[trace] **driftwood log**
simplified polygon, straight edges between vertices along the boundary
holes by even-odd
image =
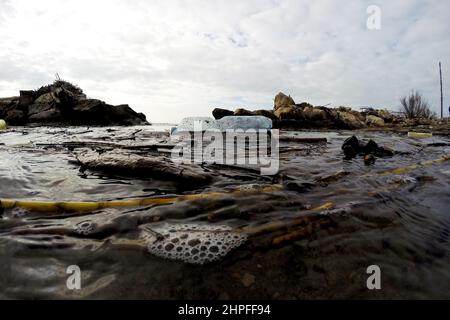
[[[76,154],[77,161],[82,167],[82,169],[88,169],[94,171],[100,171],[105,173],[146,178],[152,178],[169,181],[173,181],[198,185],[203,185],[208,183],[212,180],[212,176],[203,170],[200,166],[194,165],[187,165],[176,163],[165,157],[157,156],[142,156],[134,154],[130,154],[118,151],[110,151],[99,153],[92,151],[86,151]]]

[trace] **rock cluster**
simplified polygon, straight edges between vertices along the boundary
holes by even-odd
[[[341,129],[358,129],[368,127],[379,127],[400,122],[401,118],[392,114],[385,110],[366,109],[365,111],[359,112],[345,107],[333,108],[329,108],[321,106],[314,106],[308,103],[304,102],[300,104],[296,104],[292,97],[280,92],[275,97],[273,110],[262,110],[252,111],[240,108],[233,112],[229,110],[217,108],[213,110],[213,115],[217,120],[229,115],[242,116],[259,115],[267,117],[274,121],[274,127],[281,128],[318,128]]]
[[[127,105],[111,106],[100,100],[87,98],[81,89],[65,81],[57,80],[53,84],[46,86],[34,91],[20,91],[20,96],[8,98],[0,98],[0,118],[5,120],[10,125],[95,125],[102,126],[125,125],[143,125],[148,124],[145,115],[141,113],[137,113]]]
[[[357,138],[355,135],[345,140],[344,144],[342,145],[342,149],[347,160],[353,159],[359,155],[364,156],[364,161],[366,165],[372,165],[375,161],[375,157],[390,157],[394,155],[394,151],[384,147],[380,146],[374,141],[370,140],[366,143],[364,143]]]

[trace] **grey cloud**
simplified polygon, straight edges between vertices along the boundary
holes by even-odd
[[[285,0],[275,1],[266,0],[232,1],[198,0],[193,4],[187,1],[69,1],[63,6],[55,6],[47,0],[37,6],[33,0],[16,3],[0,0],[1,5],[9,10],[0,12],[0,36],[8,41],[0,43],[0,81],[15,81],[15,85],[38,85],[58,72],[84,87],[88,94],[96,94],[113,102],[128,102],[148,115],[152,121],[176,121],[185,116],[194,115],[209,115],[213,105],[236,107],[235,103],[247,108],[270,107],[274,95],[281,90],[291,94],[298,100],[320,104],[331,103],[335,105],[397,107],[399,96],[415,88],[423,91],[432,104],[437,108],[437,63],[440,59],[444,65],[444,75],[449,74],[450,26],[447,15],[450,5],[447,1],[376,1],[382,11],[382,28],[379,32],[366,30],[366,9],[373,1],[350,1],[344,3],[330,0],[310,1]],[[8,20],[1,19],[6,11]]]

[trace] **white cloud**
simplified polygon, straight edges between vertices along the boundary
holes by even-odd
[[[52,80],[55,73],[78,84],[92,97],[97,97],[114,104],[128,103],[137,110],[146,113],[150,121],[178,121],[184,116],[209,115],[214,106],[226,107],[271,108],[273,96],[281,90],[291,94],[296,100],[322,104],[361,106],[386,106],[392,109],[397,108],[399,96],[414,88],[422,90],[437,111],[439,99],[437,64],[440,59],[444,64],[444,75],[449,74],[450,28],[447,15],[450,5],[447,1],[378,1],[382,14],[382,30],[369,32],[366,27],[366,8],[373,3],[369,1],[351,1],[347,3],[323,0],[318,1],[276,0],[224,1],[212,0],[178,1],[73,0],[65,1],[0,0],[0,96],[15,95],[20,89],[35,88]]]

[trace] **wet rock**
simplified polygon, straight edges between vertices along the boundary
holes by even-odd
[[[373,165],[375,162],[375,158],[372,154],[368,154],[364,156],[364,161],[365,165],[370,166],[368,165]]]
[[[344,141],[344,143],[342,147],[342,149],[345,155],[346,159],[351,159],[357,156],[357,155],[360,151],[360,148],[359,141],[356,136],[352,136]]]
[[[284,94],[284,93],[281,92],[277,94],[274,100],[274,109],[275,111],[280,108],[284,107],[295,106],[295,102],[294,101],[291,97]]]
[[[385,125],[385,121],[381,118],[373,115],[368,115],[366,118],[366,124],[370,126],[376,126],[380,127]]]
[[[354,158],[358,155],[370,155],[380,157],[388,157],[394,155],[394,151],[384,147],[379,146],[375,141],[371,140],[366,144],[361,143],[356,136],[352,136],[344,141],[342,148],[346,159],[350,159]],[[367,159],[370,160],[370,158]]]
[[[393,156],[394,152],[391,150],[387,148],[379,146],[375,141],[371,140],[369,140],[369,141],[366,145],[362,147],[361,152],[365,154],[371,154],[380,157]]]
[[[235,115],[233,111],[219,108],[215,108],[212,112],[213,116],[216,120],[222,119],[223,117]]]

